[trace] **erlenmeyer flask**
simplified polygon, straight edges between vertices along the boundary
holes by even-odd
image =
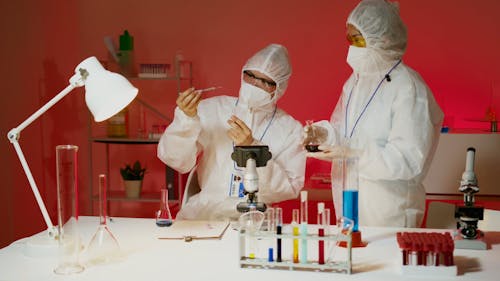
[[[313,120],[306,120],[306,124],[304,128],[305,136],[304,143],[305,147],[308,152],[318,152],[319,150],[318,148],[321,142],[320,141],[317,134],[316,129],[313,125]]]
[[[102,174],[99,177],[99,201],[100,223],[96,232],[89,243],[88,250],[88,262],[95,265],[107,263],[121,259],[121,251],[118,242],[110,230],[107,225],[107,212],[106,187],[107,189],[106,175]]]
[[[160,208],[156,213],[156,225],[160,227],[171,226],[173,222],[171,214],[169,209],[168,202],[168,189],[166,188],[161,188],[161,199]]]

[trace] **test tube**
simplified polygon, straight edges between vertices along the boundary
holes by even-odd
[[[276,230],[275,216],[275,212],[274,208],[267,208],[265,212],[266,216],[267,225],[267,229],[268,233],[274,233]],[[274,261],[274,256],[272,244],[272,239],[270,243],[269,244],[268,251],[268,259],[269,263]]]
[[[320,237],[324,237],[324,233],[325,229],[324,230],[325,220],[324,204],[325,203],[321,202],[317,204],[317,215],[318,235]],[[325,263],[324,254],[324,242],[326,241],[320,239],[319,241],[318,239],[318,264],[323,264]]]
[[[278,207],[275,209],[276,221],[276,233],[279,235],[283,234],[282,233],[282,226],[283,222],[282,213],[282,208]],[[277,262],[282,262],[282,240],[281,238],[277,238]]]
[[[304,264],[307,263],[307,244],[308,222],[308,206],[307,191],[301,191],[300,194],[301,201],[300,210],[301,221],[300,230],[300,234],[302,238],[301,240],[300,255],[300,262]]]
[[[293,236],[299,236],[299,209],[293,209],[292,212],[292,228]],[[299,247],[299,243],[298,239],[293,238],[293,263],[298,263],[299,261],[299,256],[298,251]]]
[[[253,229],[249,232],[252,232],[252,235],[249,240],[249,258],[251,259],[255,259],[257,250],[257,240],[254,236],[253,238],[254,232],[255,230],[259,230],[257,229]],[[254,212],[256,211],[256,206],[254,205],[250,205],[249,208],[249,212],[247,213],[251,214],[252,219],[252,223],[255,223],[256,219],[254,219],[254,216],[256,216]],[[252,228],[256,227],[254,226],[256,225],[252,225]]]
[[[325,208],[324,211],[324,222],[325,236],[327,236],[327,238],[330,234],[330,210],[329,208]],[[332,246],[334,244],[331,240],[327,240],[325,244],[326,249],[325,254],[325,255],[327,262],[331,260],[333,258],[332,255],[333,251]]]

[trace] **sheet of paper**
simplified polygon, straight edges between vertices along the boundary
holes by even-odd
[[[183,239],[187,241],[194,239],[220,239],[229,225],[229,221],[218,221],[196,220],[180,220],[175,222],[169,227],[163,227],[158,229],[157,236],[158,239]]]

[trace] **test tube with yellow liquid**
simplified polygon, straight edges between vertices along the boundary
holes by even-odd
[[[293,236],[299,236],[299,210],[297,209],[293,209],[292,212],[292,223],[291,221]],[[299,239],[295,238],[293,240],[293,263],[299,263]]]

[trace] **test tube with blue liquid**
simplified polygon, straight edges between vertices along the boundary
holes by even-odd
[[[275,209],[273,208],[267,208],[265,212],[267,224],[267,229],[268,233],[273,234],[277,231],[276,230]],[[273,246],[274,242],[275,241],[269,240],[268,251],[268,261],[273,263],[274,259],[274,250]]]

